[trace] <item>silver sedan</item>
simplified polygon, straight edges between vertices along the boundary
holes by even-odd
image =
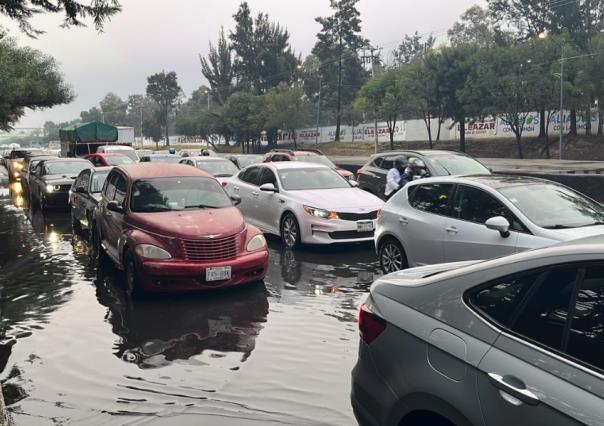
[[[408,267],[446,262],[493,258],[529,249],[542,247],[565,241],[604,233],[604,207],[584,195],[562,185],[546,180],[517,176],[487,175],[489,176],[443,177],[417,180],[407,185],[386,203],[378,220],[375,241],[383,270],[387,273]]]
[[[352,373],[352,404],[360,423],[366,425],[497,425],[604,425],[604,237],[598,236],[483,262],[452,263],[414,268],[388,275],[374,283],[359,315],[360,345],[358,361]]]
[[[239,196],[242,200],[239,207],[247,220],[267,233],[281,236],[286,246],[292,248],[302,243],[315,244],[349,243],[373,240],[376,217],[383,204],[382,200],[371,194],[356,188],[356,183],[348,181],[331,168],[319,164],[292,162],[271,162],[249,166],[232,178],[225,180],[224,186],[229,195]]]

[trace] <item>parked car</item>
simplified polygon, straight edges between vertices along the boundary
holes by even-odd
[[[410,269],[388,275],[374,283],[359,315],[360,343],[357,363],[352,373],[352,406],[362,425],[554,425],[603,425],[604,410],[604,238],[598,236],[482,262],[451,263]]]
[[[342,176],[348,180],[354,180],[354,174],[347,170],[338,167],[326,156],[319,150],[315,149],[294,150],[278,149],[274,149],[265,154],[263,158],[263,162],[299,161],[300,162],[321,164],[331,168],[336,171]]]
[[[258,154],[229,154],[224,157],[229,160],[235,164],[240,170],[251,165],[261,163],[263,162],[263,156]]]
[[[268,249],[263,235],[256,227],[247,224],[239,211],[233,204],[238,202],[237,197],[229,198],[219,183],[207,173],[195,168],[177,164],[165,164],[160,167],[150,167],[144,163],[113,167],[107,178],[95,214],[91,231],[93,251],[100,256],[106,255],[120,268],[125,269],[128,292],[132,294],[142,291],[159,292],[202,290],[229,287],[262,280],[268,268]]]
[[[135,150],[139,159],[143,158],[145,156],[153,154],[153,150],[149,149],[139,149]]]
[[[88,154],[82,158],[89,160],[95,167],[104,167],[120,165],[127,164],[131,164],[136,162],[129,157],[121,153],[117,152],[107,152],[109,153],[104,153]]]
[[[139,162],[152,162],[173,163],[178,163],[181,159],[180,155],[174,154],[153,154],[142,157]]]
[[[395,158],[405,156],[408,160],[415,159],[418,163],[425,171],[424,177],[450,176],[465,175],[481,175],[490,174],[490,170],[473,158],[465,154],[451,151],[433,150],[419,150],[417,151],[394,151],[377,154],[371,156],[365,165],[358,170],[356,179],[360,188],[380,197],[385,198],[386,175],[391,168],[393,168]]]
[[[82,170],[74,181],[69,194],[69,203],[73,228],[75,232],[80,232],[85,229],[88,230],[93,219],[94,212],[100,199],[101,191],[108,174],[112,167],[95,167]]]
[[[73,158],[58,158],[39,161],[30,177],[29,184],[29,195],[32,203],[37,203],[43,211],[50,207],[68,207],[69,193],[74,180],[82,170],[93,167],[88,160]]]
[[[219,157],[199,156],[197,157],[190,157],[184,158],[179,162],[182,164],[189,165],[205,171],[215,177],[222,183],[225,178],[229,178],[240,171],[237,166],[227,159]]]
[[[138,156],[136,151],[131,146],[123,145],[105,145],[97,147],[96,153],[100,154],[109,153],[118,153],[126,156],[130,158],[133,162],[137,162],[140,160]]]
[[[15,181],[20,180],[21,176],[21,171],[24,166],[24,159],[29,155],[36,153],[43,154],[41,150],[33,148],[18,148],[12,150],[9,154],[6,160],[6,164],[7,170],[9,174],[9,181]]]
[[[383,201],[367,192],[360,190],[328,166],[318,164],[288,161],[264,163],[250,166],[240,172],[237,176],[225,181],[225,188],[228,193],[241,196],[242,201],[239,207],[246,218],[265,232],[280,236],[287,247],[292,248],[302,243],[317,244],[348,243],[352,242],[371,241],[373,237],[378,210],[382,207]]]
[[[375,242],[383,270],[389,272],[407,267],[445,262],[491,258],[529,249],[550,245],[563,241],[604,233],[604,207],[584,195],[562,185],[546,180],[517,176],[485,175],[481,176],[431,178],[419,180],[408,184],[386,203],[377,222]]]

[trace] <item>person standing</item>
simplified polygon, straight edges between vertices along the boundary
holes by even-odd
[[[390,199],[395,193],[407,183],[409,182],[408,176],[405,173],[407,165],[407,158],[403,156],[399,156],[394,159],[394,163],[392,168],[388,171],[386,185],[384,193],[386,200]]]

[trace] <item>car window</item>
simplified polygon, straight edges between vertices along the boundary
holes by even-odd
[[[100,193],[106,180],[108,175],[108,171],[103,171],[101,172],[95,172],[92,176],[90,183],[90,193]]]
[[[250,167],[241,172],[240,175],[240,179],[244,181],[253,185],[259,186],[260,178],[260,176],[262,169],[261,167]]]
[[[81,173],[76,180],[74,184],[74,188],[85,188],[87,191],[90,178],[90,171],[86,170]]]
[[[259,186],[268,183],[272,183],[276,188],[277,186],[277,182],[276,177],[272,170],[268,168],[264,167],[260,176],[259,182]]]
[[[119,205],[123,205],[126,196],[127,184],[126,178],[120,173],[116,173],[117,177],[115,181],[115,195],[114,199]]]
[[[571,318],[569,337],[564,351],[575,358],[604,371],[604,266],[599,265],[586,268],[584,278],[579,288],[576,301]]]
[[[103,190],[103,194],[104,198],[108,201],[110,201],[114,200],[115,195],[116,191],[115,183],[119,174],[116,172],[111,172],[108,177],[105,183]]]
[[[448,214],[450,200],[453,188],[453,184],[427,184],[419,185],[413,189],[409,189],[409,202],[411,206],[419,210],[425,211],[429,213],[440,214]]]
[[[516,333],[548,347],[558,350],[562,348],[564,333],[569,315],[572,297],[575,290],[579,271],[577,267],[566,267],[562,268],[554,268],[549,271],[543,280],[541,280],[531,292],[527,301],[519,313],[515,317],[510,327]]]
[[[382,163],[383,159],[382,157],[376,157],[370,164],[370,166],[376,167],[380,168]]]
[[[389,170],[394,167],[394,157],[385,157],[384,159],[383,157],[379,165],[380,168],[385,170]]]
[[[448,155],[430,156],[426,156],[426,161],[431,167],[435,171],[436,175],[442,176],[451,175],[462,175],[485,174],[490,174],[490,171],[484,166],[473,158],[462,155],[454,154],[446,154]]]
[[[510,224],[510,229],[515,231],[524,232],[528,232],[524,226],[511,211],[498,200],[483,190],[465,185],[459,185],[456,193],[455,200],[452,211],[452,216],[458,219],[476,223],[483,224],[492,217],[501,216],[506,218]]]
[[[280,181],[283,189],[290,191],[299,190],[316,190],[342,188],[352,188],[347,180],[334,170],[326,167],[317,168],[301,169],[297,168],[291,169],[283,169],[278,171]]]

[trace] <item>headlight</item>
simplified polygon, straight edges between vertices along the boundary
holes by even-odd
[[[149,244],[138,244],[135,250],[138,255],[146,258],[164,260],[172,258],[171,254],[165,250],[157,246]]]
[[[312,207],[308,206],[304,206],[304,210],[308,213],[316,217],[318,217],[326,219],[338,219],[338,216],[336,212]]]
[[[50,185],[46,185],[46,192],[50,193],[53,192],[61,190],[59,185],[52,185],[48,184]]]
[[[263,234],[259,234],[250,239],[246,247],[246,251],[250,252],[258,250],[265,248],[267,244],[265,238]]]
[[[16,162],[14,165],[15,169],[17,170],[21,170],[23,168],[23,164],[19,162]]]

